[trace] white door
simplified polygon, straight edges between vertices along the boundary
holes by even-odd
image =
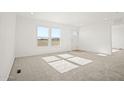
[[[73,31],[72,34],[72,50],[78,50],[78,31]]]

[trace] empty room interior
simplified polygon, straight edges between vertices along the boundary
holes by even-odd
[[[16,12],[0,12],[0,43],[1,41],[0,48],[0,81],[123,81],[124,79],[124,12]]]

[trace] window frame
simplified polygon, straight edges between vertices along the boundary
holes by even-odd
[[[37,25],[36,30],[36,43],[37,47],[49,47],[50,44],[49,43],[50,35],[49,37],[50,28],[48,26],[42,25]],[[38,43],[38,38],[37,40],[38,36],[38,27],[41,27],[48,28],[48,45],[44,46],[39,46]]]
[[[60,27],[56,27],[52,26],[51,28],[51,26],[41,25],[37,25],[36,28],[36,43],[37,47],[61,47],[61,32],[62,32]],[[37,36],[38,38],[38,34],[37,30],[38,32],[38,27],[43,27],[48,28],[48,45],[46,46],[38,46],[38,41]],[[59,45],[52,45],[52,28],[56,28],[60,29],[60,36]]]
[[[59,27],[51,27],[51,32],[50,30],[51,35],[50,33],[51,42],[51,46],[56,47],[60,47],[61,45],[61,28]],[[60,29],[60,36],[59,41],[59,45],[52,45],[52,29],[55,28]]]

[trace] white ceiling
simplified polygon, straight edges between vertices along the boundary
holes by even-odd
[[[42,20],[43,20],[59,23],[66,24],[74,26],[81,26],[85,25],[92,24],[100,22],[115,20],[119,20],[123,18],[124,18],[124,14],[123,12],[119,13],[121,12],[32,12],[34,13],[28,12],[24,12],[26,13],[16,13],[19,15],[30,17]]]

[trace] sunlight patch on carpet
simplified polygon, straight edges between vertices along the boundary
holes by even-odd
[[[48,56],[46,57],[42,57],[43,60],[47,62],[50,62],[59,60],[61,59],[55,56]]]
[[[108,56],[105,54],[98,54],[96,55],[103,56]]]
[[[73,55],[69,54],[62,54],[58,55],[58,56],[65,59],[69,58],[74,57]]]
[[[76,64],[81,65],[85,65],[94,61],[88,59],[77,57],[72,58],[66,59]]]
[[[49,63],[47,63],[51,66],[57,71],[61,73],[67,72],[78,67],[78,66],[69,62],[65,60],[59,60],[61,61],[57,61]]]
[[[112,52],[117,52],[121,50],[118,49],[112,49]]]

